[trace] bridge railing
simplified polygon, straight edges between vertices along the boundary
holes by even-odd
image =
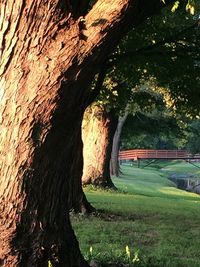
[[[192,155],[185,150],[163,150],[145,149],[134,149],[132,150],[128,150],[120,151],[119,154],[119,160],[128,159],[136,160],[139,159],[184,159],[192,157],[190,156]]]

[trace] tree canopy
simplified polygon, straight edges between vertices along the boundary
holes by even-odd
[[[180,3],[176,11],[172,8],[163,11],[157,16],[150,18],[138,27],[135,31],[130,33],[120,44],[117,51],[112,57],[114,68],[119,74],[126,73],[126,78],[129,77],[129,84],[131,80],[133,85],[140,83],[141,79],[154,79],[157,85],[164,88],[166,94],[170,95],[170,100],[175,109],[181,108],[190,113],[198,114],[199,92],[198,88],[200,84],[199,77],[200,66],[199,62],[200,48],[198,40],[200,35],[198,16],[193,13],[198,14],[199,10],[199,3],[196,3],[194,12],[194,2],[188,2],[187,7]]]

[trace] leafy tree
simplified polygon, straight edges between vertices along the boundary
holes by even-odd
[[[121,149],[141,148],[154,149],[168,149],[181,148],[177,146],[177,141],[182,135],[183,131],[178,122],[178,118],[167,108],[164,105],[162,110],[155,110],[151,113],[137,112],[134,116],[132,115],[129,116],[125,124],[123,132],[122,131]]]
[[[125,120],[120,119],[119,115],[125,113],[125,117],[131,112],[135,112],[138,110],[149,110],[155,108],[156,105],[160,105],[162,101],[161,96],[143,86],[133,89],[124,83],[120,84],[119,82],[106,79],[103,88],[97,101],[88,109],[85,115],[84,123],[82,128],[83,132],[84,151],[84,164],[82,180],[84,185],[91,184],[106,187],[115,187],[111,180],[110,173],[111,168],[111,175],[118,171],[117,167],[118,157],[119,140],[122,124]],[[113,143],[114,134],[117,128],[118,137],[115,133],[115,143]],[[115,150],[115,155],[113,152],[113,157],[111,161],[111,155],[112,149]],[[117,126],[117,120],[118,122],[118,129]]]
[[[79,194],[81,168],[75,168],[80,145],[80,125],[85,107],[90,94],[89,85],[109,54],[118,43],[122,36],[134,26],[140,23],[166,5],[158,0],[133,2],[129,0],[119,1],[98,0],[94,5],[88,8],[89,1],[69,1],[59,0],[39,1],[20,1],[9,0],[0,2],[1,17],[0,46],[0,118],[1,134],[0,145],[1,149],[0,160],[1,167],[0,196],[1,217],[0,224],[0,263],[2,267],[9,266],[47,266],[49,261],[55,266],[88,266],[81,254],[69,220],[69,212],[73,203],[80,200]],[[166,4],[175,1],[166,0]]]
[[[186,142],[185,140],[185,145],[188,151],[189,151],[193,154],[199,153],[200,151],[200,121],[196,119],[197,120],[193,120],[187,123],[187,127],[185,129],[185,136]]]
[[[117,126],[118,114],[121,112],[119,111],[124,109],[127,104],[127,100],[130,98],[131,90],[132,90],[128,85],[117,80],[117,76],[113,76],[111,80],[110,76],[110,73],[103,78],[102,82],[99,95],[95,103],[91,107],[87,109],[82,129],[83,134],[84,150],[84,165],[83,172],[82,181],[84,185],[91,184],[106,187],[115,187],[111,180],[110,173],[110,162],[112,147],[112,143],[113,137]]]
[[[141,78],[146,80],[154,78],[158,86],[164,88],[164,93],[168,95],[174,109],[193,114],[199,114],[199,89],[200,82],[198,73],[200,66],[199,62],[200,48],[198,40],[200,36],[199,23],[197,19],[200,8],[200,3],[196,3],[195,10],[193,5],[189,0],[187,7],[179,1],[179,8],[174,12],[170,12],[163,11],[160,16],[153,17],[146,21],[145,25],[140,25],[133,34],[131,33],[125,38],[119,47],[120,53],[113,55],[112,60],[117,71],[129,73],[128,77],[132,77],[133,85],[137,79],[139,85]],[[197,15],[193,15],[194,9]]]
[[[197,16],[193,16],[194,10],[193,4],[188,2],[188,6],[182,6],[175,14],[174,12],[178,7],[178,0],[173,7],[171,15],[165,12],[160,16],[154,17],[146,21],[146,27],[141,26],[137,29],[135,34],[130,33],[121,44],[118,49],[118,53],[113,55],[112,60],[118,72],[126,72],[130,82],[132,76],[132,84],[139,83],[141,79],[152,80],[157,83],[156,90],[164,94],[169,106],[169,103],[178,117],[180,113],[189,114],[193,116],[200,113],[198,107],[199,99],[198,89],[199,85],[199,65],[198,59],[200,51],[198,42],[199,34],[199,22],[196,21]],[[157,135],[147,128],[149,124],[152,127],[156,122],[152,123],[152,118],[146,118],[144,121],[146,135],[141,127],[142,122],[139,123],[140,134],[135,128],[138,124],[132,125],[134,130],[130,131],[133,136],[123,137],[122,147],[135,148],[141,147],[154,148],[185,148],[186,141],[183,130],[178,124],[174,125],[174,129],[163,129],[161,134],[159,126]],[[117,166],[117,153],[115,153],[115,166]],[[165,126],[160,119],[162,127],[166,128],[167,124],[165,120]],[[196,11],[199,10],[199,5],[196,5]],[[118,175],[118,171],[114,171],[113,174]],[[176,132],[179,127],[179,134]]]
[[[165,94],[171,102],[174,108],[178,109],[180,105],[189,112],[192,106],[190,101],[186,102],[186,98],[189,99],[187,95],[190,90],[190,80],[184,82],[184,88],[180,87],[181,81],[181,77],[187,75],[187,72],[191,72],[198,77],[196,69],[194,73],[194,50],[198,53],[199,49],[198,45],[194,45],[193,50],[190,48],[193,43],[193,39],[188,37],[188,31],[196,40],[198,33],[196,30],[197,23],[192,21],[191,15],[180,9],[178,16],[173,13],[177,6],[177,2],[172,8],[172,12],[164,13],[157,18],[153,18],[140,27],[133,34],[131,33],[124,39],[118,47],[115,53],[110,56],[109,63],[112,67],[107,76],[112,78],[112,80],[119,80],[126,84],[131,84],[131,86],[126,86],[121,90],[116,91],[112,85],[107,86],[101,93],[98,104],[101,105],[100,110],[104,109],[104,117],[107,109],[115,109],[115,114],[123,113],[128,102],[129,107],[134,108],[141,97],[141,91],[138,95],[129,88],[141,85],[142,80],[154,80],[155,88]],[[89,184],[92,180],[88,177],[93,177],[93,183],[95,183],[95,166],[99,166],[101,161],[101,166],[108,166],[108,164],[102,164],[105,158],[110,159],[106,152],[102,154],[102,149],[96,149],[97,142],[95,142],[93,153],[96,157],[96,163],[94,157],[88,162],[89,156],[85,155],[85,165],[90,167],[91,174],[88,173],[88,168],[84,172],[83,180]],[[116,133],[118,140],[114,139],[114,141],[113,155],[111,163],[111,171],[114,175],[118,174],[117,165],[117,159],[120,133],[122,125],[120,118],[120,132],[119,127]],[[189,65],[185,68],[182,63],[188,60],[189,55],[191,57]],[[100,178],[104,176],[99,174],[99,169],[97,172],[96,179],[99,184]],[[102,169],[101,173],[106,173],[110,182],[109,172]],[[103,133],[96,128],[96,135]],[[174,65],[178,68],[174,77]],[[101,151],[99,156],[96,155],[96,151]],[[90,124],[97,118],[90,119]],[[165,86],[161,89],[158,85]],[[171,75],[165,75],[166,71]],[[186,40],[183,45],[182,39]],[[146,104],[147,103],[143,103],[143,109]],[[90,144],[90,151],[93,146]],[[93,126],[93,136],[95,131]],[[103,142],[98,142],[104,146]],[[173,70],[169,73],[170,68]],[[193,113],[198,112],[193,110]],[[180,43],[182,44],[180,50]],[[104,158],[101,156],[105,154]],[[176,92],[175,88],[176,83]]]

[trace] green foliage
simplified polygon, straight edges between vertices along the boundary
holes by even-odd
[[[200,152],[200,121],[198,120],[192,121],[194,122],[189,123],[185,131],[187,136],[187,142],[186,146],[188,150],[195,154]]]
[[[53,266],[51,262],[52,261],[48,261],[48,267],[53,267]]]
[[[173,6],[172,5],[171,11],[174,12],[178,9],[180,2],[178,1],[176,1]]]
[[[200,100],[199,88],[200,84],[200,79],[198,74],[200,70],[199,58],[200,54],[200,46],[197,44],[200,36],[200,30],[196,26],[192,10],[197,14],[200,9],[200,4],[193,1],[185,1],[183,5],[182,1],[175,1],[170,7],[164,10],[157,16],[150,18],[126,36],[108,60],[108,66],[112,66],[108,70],[104,85],[98,100],[98,104],[106,106],[108,110],[113,109],[118,113],[123,113],[126,108],[127,111],[127,103],[131,113],[150,106],[150,101],[143,101],[147,98],[152,99],[152,92],[149,91],[144,98],[144,94],[140,86],[153,81],[154,91],[159,91],[159,87],[163,87],[163,94],[170,96],[171,105],[177,113],[181,109],[184,113],[199,114],[198,104]]]
[[[171,12],[170,8],[164,11],[158,16],[149,19],[128,35],[121,43],[117,51],[118,53],[113,56],[113,61],[115,61],[115,68],[117,72],[126,74],[130,83],[134,86],[140,83],[141,79],[147,80],[153,77],[159,86],[164,87],[170,94],[173,101],[172,105],[178,112],[181,106],[182,112],[189,112],[195,114],[199,113],[198,105],[200,98],[199,90],[200,82],[199,74],[200,68],[199,60],[200,52],[199,40],[200,36],[200,31],[194,19],[196,17],[191,14],[193,12],[186,12],[185,5],[178,4],[177,0],[172,7],[173,11],[178,8],[175,12]],[[195,11],[196,15],[200,9],[200,4],[196,2]],[[194,7],[194,3],[189,1],[187,6]]]
[[[179,141],[179,139],[182,140],[182,130],[179,125],[179,119],[173,115],[170,110],[165,107],[160,110],[156,110],[156,109],[152,112],[147,113],[143,112],[138,112],[134,115],[129,115],[127,119],[122,132],[121,143],[121,149],[142,148],[172,149],[177,148],[182,148],[182,144]]]
[[[110,73],[106,78],[103,84],[103,86],[96,102],[97,105],[102,105],[106,106],[107,110],[116,110],[116,113],[120,113],[121,110],[125,110],[128,101],[129,101],[131,93],[132,93],[132,88],[126,83],[121,81],[115,76],[109,77]]]

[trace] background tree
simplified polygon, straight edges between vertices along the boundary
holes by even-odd
[[[185,148],[193,154],[196,154],[200,152],[200,130],[200,123],[199,118],[194,119],[188,118],[186,119],[188,120],[184,120],[183,131],[183,136],[181,140],[181,141]]]
[[[130,92],[130,88],[125,88],[126,85],[121,83],[114,76],[112,80],[108,74],[105,78],[101,88],[100,93],[95,103],[89,108],[85,114],[84,121],[82,128],[83,136],[84,150],[84,165],[83,172],[82,181],[84,185],[91,184],[106,187],[110,187],[114,188],[114,185],[111,180],[110,173],[110,162],[112,147],[112,142],[113,138],[117,125],[118,116],[117,115],[119,108],[123,108],[125,104],[122,95],[127,97]]]
[[[132,149],[136,148],[157,149],[173,149],[184,148],[181,146],[179,146],[178,142],[183,134],[183,130],[180,126],[178,122],[178,118],[171,112],[166,107],[161,111],[154,111],[150,113],[138,112],[134,115],[129,115],[123,129],[121,141],[121,149]]]
[[[120,172],[119,167],[118,156],[120,147],[119,147],[122,130],[125,122],[128,116],[128,112],[129,111],[125,110],[125,114],[123,116],[119,116],[118,121],[117,127],[113,138],[112,149],[110,163],[110,174],[115,176],[118,177]]]
[[[117,72],[126,72],[130,84],[132,76],[132,84],[142,79],[149,80],[155,79],[157,86],[155,83],[155,90],[162,91],[169,106],[169,102],[175,113],[180,113],[195,114],[199,113],[198,105],[199,97],[196,92],[199,85],[198,71],[199,72],[198,64],[199,48],[198,42],[194,41],[199,37],[198,25],[193,14],[194,9],[193,5],[188,4],[186,10],[183,5],[175,15],[174,11],[179,6],[178,2],[172,7],[170,14],[164,13],[160,16],[149,19],[145,23],[147,27],[140,26],[134,35],[130,34],[123,40],[118,48],[118,52],[113,55],[112,59]],[[169,148],[184,147],[184,138],[180,138],[180,133],[181,129],[179,129],[179,136],[172,140],[175,136],[174,131],[177,136],[177,124],[174,130],[168,130],[157,136],[153,134],[151,129],[147,130],[148,126],[146,124],[146,135],[140,125],[141,133],[136,136],[133,130],[131,132],[134,137],[132,137],[132,147],[127,138],[125,143],[123,140],[123,145],[129,144],[128,148],[146,147]],[[153,118],[143,120],[148,124]],[[118,170],[114,173],[118,176]],[[163,29],[168,25],[167,30]],[[158,88],[162,85],[165,88]],[[191,86],[194,89],[190,90]],[[115,166],[118,166],[116,161]],[[193,98],[195,94],[195,101]],[[141,48],[141,42],[143,46]],[[137,127],[137,123],[134,125]]]
[[[83,185],[92,184],[98,186],[114,188],[110,175],[110,171],[109,166],[110,162],[110,158],[112,147],[112,139],[116,129],[117,121],[116,116],[112,110],[109,111],[108,112],[104,106],[96,106],[91,107],[92,111],[88,114],[87,112],[87,120],[83,127],[83,136],[84,148],[83,150],[84,164],[82,180]]]
[[[197,18],[194,14],[194,2],[189,1],[186,8],[180,1],[176,1],[177,5],[173,6],[172,11],[168,13],[165,9],[160,15],[149,19],[145,23],[145,28],[143,24],[137,28],[135,33],[127,35],[120,44],[119,49],[120,53],[113,55],[112,60],[117,71],[129,73],[129,83],[131,82],[130,78],[133,77],[133,83],[135,83],[135,77],[139,77],[146,80],[154,78],[157,83],[158,87],[163,87],[166,95],[170,95],[171,105],[178,110],[182,109],[182,112],[197,114],[199,113],[198,103],[199,99],[198,89],[199,85],[199,70],[200,66],[199,62],[200,48],[198,41],[200,34]],[[200,9],[200,3],[196,3],[195,9],[197,13]],[[177,6],[180,7],[174,12]]]
[[[163,108],[165,105],[163,100],[163,96],[161,94],[157,93],[153,90],[152,89],[153,84],[150,83],[152,82],[149,82],[145,84],[141,84],[139,87],[135,87],[130,97],[129,103],[126,108],[124,116],[122,117],[119,116],[117,129],[116,130],[115,135],[113,139],[112,150],[111,158],[110,167],[111,174],[116,176],[119,177],[119,168],[118,155],[120,146],[121,136],[124,124],[125,124],[128,117],[130,115],[134,116],[136,114],[143,112],[144,114],[154,110],[157,109]],[[134,131],[133,127],[131,131]],[[137,129],[136,132],[138,133]]]
[[[177,1],[168,15],[164,13],[160,15],[158,19],[150,20],[136,30],[136,35],[129,34],[121,43],[118,47],[115,53],[110,56],[109,63],[112,67],[108,75],[112,79],[117,79],[124,83],[128,83],[134,86],[141,84],[141,79],[150,80],[154,79],[159,84],[165,86],[163,93],[167,94],[172,100],[174,107],[180,105],[185,108],[189,106],[184,101],[180,100],[184,94],[186,99],[191,84],[184,79],[184,87],[185,93],[182,92],[181,82],[181,76],[191,71],[196,75],[198,70],[194,71],[193,65],[194,59],[190,59],[191,63],[187,68],[182,68],[182,57],[179,56],[181,38],[186,39],[189,31],[197,39],[196,24],[192,20],[192,16],[181,9],[178,15],[173,13],[177,6]],[[103,149],[97,149],[97,144],[104,145],[104,142],[97,142],[94,138],[93,146],[91,141],[90,145],[85,142],[85,147],[94,148],[92,153],[84,153],[85,163],[85,168],[83,178],[84,184],[100,184],[100,180],[106,181],[106,177],[102,178],[106,172],[109,181],[107,184],[110,184],[109,170],[105,171],[102,167],[100,172],[96,166],[108,166],[108,164],[104,164],[104,159],[110,159],[106,152],[102,153]],[[106,110],[115,108],[115,114],[119,113],[119,109],[123,114],[124,104],[135,100],[130,98],[130,90],[119,90],[114,97],[113,101],[113,94],[108,94],[109,90],[101,94],[100,103],[97,105],[101,105],[100,110],[104,110],[104,118],[106,114]],[[117,153],[119,141],[115,139],[115,145],[111,165],[111,172],[118,175],[118,168]],[[188,60],[191,51],[187,49],[192,45],[193,39],[191,38],[186,42],[181,52],[183,57],[183,51],[185,51],[184,60]],[[166,77],[165,72],[169,72],[168,69],[172,68],[172,62],[180,69],[175,76],[172,72]],[[102,133],[100,129],[95,130],[92,126],[93,131],[92,135],[97,137],[98,133],[100,141]],[[98,117],[89,117],[90,124],[100,117],[98,112]],[[179,89],[174,92],[174,83],[178,84],[177,79],[178,75]],[[118,111],[116,113],[116,102],[119,101],[117,108]],[[120,137],[119,128],[116,136]],[[163,67],[157,72],[160,64]],[[194,50],[198,51],[198,45]],[[192,21],[192,25],[187,25]],[[105,140],[111,140],[110,137]],[[103,150],[107,149],[105,145]],[[92,132],[89,130],[88,135]],[[101,182],[102,185],[107,183]],[[98,150],[100,154],[97,156]],[[141,42],[144,46],[141,47]],[[98,109],[96,104],[95,109]],[[173,50],[175,46],[176,51]],[[145,104],[143,102],[143,109]],[[123,89],[128,89],[124,87]],[[167,83],[168,87],[166,88]]]
[[[114,166],[117,166],[118,160],[119,137],[115,139],[114,149],[116,152],[116,162],[112,159],[113,167],[111,163],[111,154],[113,146],[113,139],[117,126],[118,117],[125,112],[125,113],[132,112],[136,112],[136,110],[148,110],[154,108],[162,102],[160,95],[147,88],[140,87],[132,89],[125,83],[118,83],[115,76],[115,82],[108,77],[104,82],[104,88],[97,100],[87,111],[85,115],[84,123],[82,128],[83,132],[84,154],[84,165],[82,181],[84,185],[91,184],[106,187],[114,187],[110,175],[110,165],[112,170],[116,172],[118,170],[114,170]],[[120,136],[119,127],[118,128],[118,137]]]

